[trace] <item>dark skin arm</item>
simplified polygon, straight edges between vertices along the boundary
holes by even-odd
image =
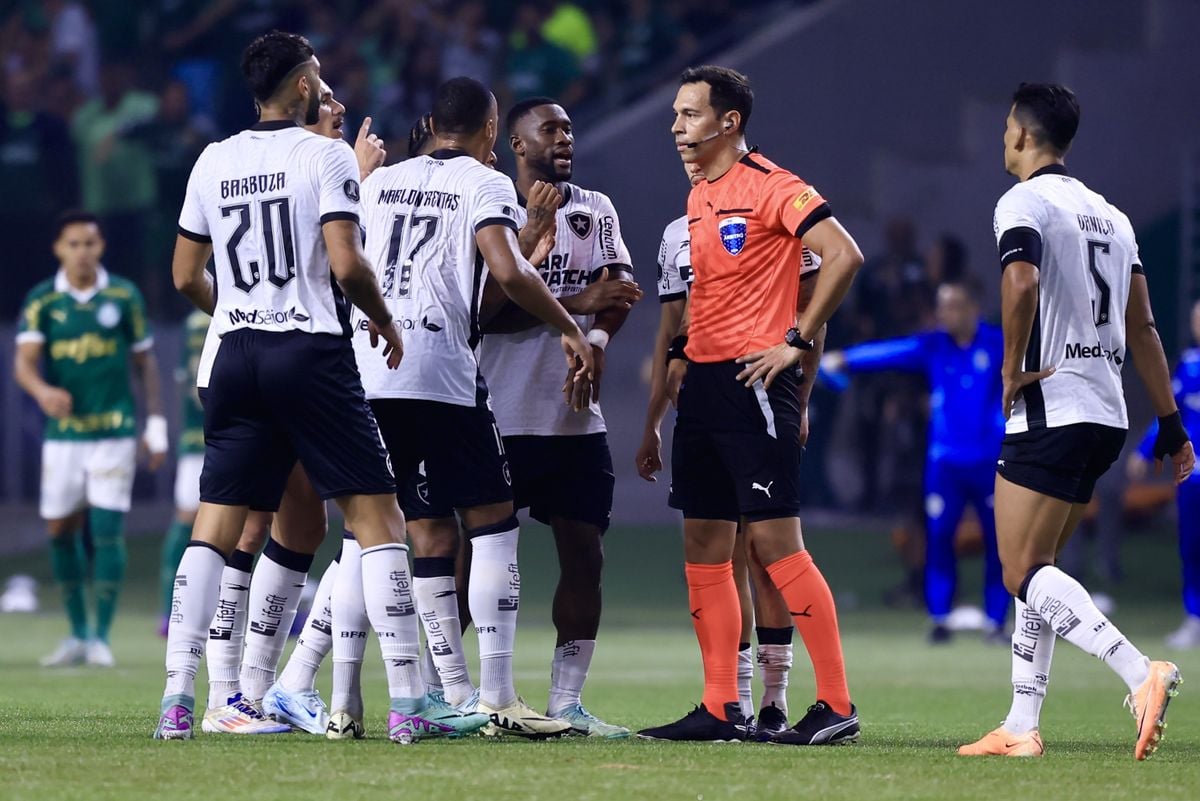
[[[161,400],[159,367],[153,349],[133,353],[131,359],[134,372],[141,386],[147,416],[162,415],[163,411]],[[158,470],[163,464],[167,456],[166,452],[156,453],[147,451],[148,466],[152,470]]]
[[[633,304],[643,296],[640,288],[632,279],[627,265],[613,265],[603,268],[598,279],[592,282],[581,292],[558,300],[570,314],[583,316],[593,314],[598,315],[606,310],[623,313],[615,328],[620,327]],[[536,327],[542,322],[514,303],[510,303],[493,277],[489,275],[482,298],[480,317],[483,333],[488,334],[515,333]]]
[[[1126,312],[1127,347],[1134,360],[1134,364],[1147,390],[1155,415],[1161,418],[1173,414],[1178,410],[1172,387],[1169,368],[1156,327],[1150,302],[1147,282],[1144,275],[1134,273],[1131,278],[1129,299]],[[1195,460],[1193,444],[1189,441],[1175,453],[1169,455],[1174,466],[1173,475],[1176,484],[1180,484],[1190,476],[1194,468]],[[1161,472],[1163,463],[1159,460],[1156,464],[1156,472]]]
[[[814,337],[814,349],[802,353],[800,360],[801,374],[797,389],[797,394],[801,412],[800,445],[805,445],[808,438],[808,405],[824,349],[827,325],[823,324]],[[799,292],[797,307],[798,314],[802,315],[812,300],[818,280],[818,270],[802,275]]]
[[[1004,269],[1001,288],[1002,324],[1004,339],[1004,354],[1002,370],[1003,389],[1002,408],[1005,420],[1011,416],[1012,406],[1018,394],[1025,386],[1048,377],[1054,373],[1054,367],[1035,372],[1024,372],[1022,367],[1039,301],[1039,269],[1029,262],[1016,261],[1011,263]]]

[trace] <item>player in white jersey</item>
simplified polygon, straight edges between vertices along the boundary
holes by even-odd
[[[1022,84],[1014,95],[1004,137],[1005,169],[1020,181],[999,200],[994,216],[1002,271],[1002,322],[1004,331],[1003,410],[1008,424],[997,468],[995,496],[997,538],[1005,585],[1016,597],[1016,626],[1012,640],[1013,704],[1003,725],[958,752],[963,755],[1041,756],[1045,751],[1038,728],[1056,634],[1107,663],[1130,688],[1126,702],[1136,721],[1135,759],[1152,755],[1162,737],[1167,706],[1181,679],[1175,664],[1147,659],[1097,608],[1084,586],[1054,565],[1057,555],[1073,532],[1092,496],[1096,481],[1120,455],[1128,427],[1120,370],[1131,354],[1161,424],[1153,456],[1170,459],[1177,484],[1194,470],[1194,451],[1174,400],[1168,366],[1155,328],[1145,276],[1130,222],[1121,211],[1067,173],[1064,159],[1079,125],[1079,105],[1071,90],[1058,85]]]
[[[493,406],[512,472],[516,508],[528,508],[532,517],[552,527],[561,572],[552,608],[557,633],[547,714],[570,721],[576,733],[607,738],[628,737],[629,729],[605,723],[586,711],[580,698],[595,647],[601,612],[602,538],[610,520],[614,479],[604,420],[598,402],[605,346],[642,292],[631,279],[630,256],[620,235],[620,222],[606,195],[571,184],[574,133],[568,115],[553,99],[541,97],[520,101],[508,113],[506,123],[517,166],[516,186],[521,199],[518,220],[536,227],[540,195],[557,192],[544,218],[553,218],[557,234],[549,258],[537,266],[548,289],[587,331],[597,366],[594,383],[577,382],[569,406],[559,396],[563,383],[554,331],[508,303],[486,324],[479,363],[493,393]],[[611,292],[611,301],[597,306],[597,292],[583,292],[593,283]]]
[[[177,288],[198,307],[212,314],[221,340],[205,393],[205,462],[201,477],[201,499],[193,534],[177,572],[167,647],[167,678],[156,739],[185,739],[193,736],[194,684],[206,628],[217,606],[220,574],[240,535],[249,509],[275,511],[294,462],[299,459],[320,497],[337,500],[363,548],[361,562],[368,614],[380,639],[393,707],[403,708],[413,738],[445,732],[442,714],[437,723],[423,716],[429,707],[417,666],[419,636],[412,608],[402,516],[394,500],[395,485],[373,416],[363,394],[350,343],[347,299],[368,313],[374,337],[385,339],[383,354],[390,369],[400,365],[401,336],[362,252],[358,221],[359,173],[353,154],[345,146],[300,128],[319,118],[319,63],[305,38],[275,31],[252,41],[242,58],[242,72],[261,110],[255,127],[206,148],[193,169],[183,206],[172,271]],[[477,716],[459,716],[455,729],[475,726]],[[214,256],[216,287],[204,269]]]
[[[742,617],[742,628],[738,653],[738,692],[742,715],[753,721],[756,739],[765,741],[788,728],[787,686],[793,659],[793,629],[790,613],[782,596],[757,559],[745,546],[744,527],[739,526],[733,557],[733,571]],[[635,469],[644,480],[654,482],[656,473],[663,469],[661,450],[661,425],[670,403],[666,390],[667,352],[683,318],[693,276],[691,265],[690,236],[685,213],[664,228],[658,255],[658,295],[660,303],[660,322],[651,358],[650,394],[642,441],[635,455]],[[809,277],[801,286],[811,293],[820,259],[804,248],[801,275]],[[759,665],[763,687],[758,716],[754,716],[752,689],[755,662]],[[704,175],[697,165],[685,163],[683,167],[692,187],[704,180]],[[753,660],[750,649],[750,629],[754,630],[759,646]],[[804,385],[811,392],[811,381]]]
[[[293,625],[313,555],[327,534],[326,508],[298,463],[290,475],[277,513],[250,511],[240,538],[223,571],[217,610],[210,624],[205,656],[209,680],[208,709],[202,727],[206,732],[245,734],[281,733],[287,728],[260,716],[264,713],[278,721],[318,735],[326,733],[328,713],[312,682],[324,655],[329,651],[332,632],[330,595],[340,555],[321,578],[313,605],[292,658],[278,686],[274,685],[277,665]],[[341,142],[345,107],[334,98],[332,89],[321,80],[317,124],[303,126],[315,133]],[[386,154],[378,137],[369,132],[371,120],[368,116],[361,127],[353,149],[363,178],[381,164]],[[367,625],[361,590],[341,615],[351,629],[365,633]],[[209,331],[200,362],[210,367],[220,340]],[[357,543],[349,534],[342,544],[357,569]],[[254,567],[254,557],[262,550],[264,556]],[[198,502],[198,482],[194,489]]]
[[[458,692],[469,688],[462,661],[453,573],[459,537],[453,513],[460,514],[472,549],[469,603],[480,645],[481,673],[477,710],[492,720],[488,731],[536,738],[564,734],[570,725],[535,713],[516,695],[512,674],[512,654],[520,588],[517,560],[518,523],[514,515],[509,470],[474,350],[480,339],[479,304],[486,268],[514,301],[556,330],[557,365],[582,363],[578,383],[592,379],[592,351],[577,323],[561,308],[517,247],[517,199],[510,180],[485,166],[495,142],[498,121],[495,97],[480,83],[470,78],[453,78],[438,88],[430,122],[434,151],[377,171],[364,183],[363,202],[367,232],[366,250],[376,269],[385,299],[407,336],[405,367],[394,374],[364,362],[364,386],[390,453],[418,558],[414,563],[414,590],[448,702],[465,701]],[[355,336],[355,347],[365,355],[368,339],[361,329]]]

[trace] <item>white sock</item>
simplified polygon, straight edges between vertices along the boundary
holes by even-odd
[[[471,533],[472,560],[469,587],[469,605],[478,638],[481,666],[480,701],[493,708],[503,708],[511,705],[517,699],[512,670],[512,660],[520,593],[520,579],[517,562],[518,524],[515,517],[484,530],[498,533]]]
[[[176,573],[168,633],[165,664],[167,676],[164,696],[182,695],[195,699],[194,682],[203,650],[207,628],[217,604],[221,574],[225,567],[225,558],[216,549],[201,543],[192,542],[185,549]]]
[[[274,540],[268,540],[263,556],[258,562],[252,575],[248,600],[248,622],[240,678],[242,692],[247,699],[260,700],[275,681],[277,668],[288,639],[313,558],[311,554],[302,554],[286,548]]]
[[[428,639],[426,639],[422,653],[421,668],[421,674],[426,686],[426,693],[444,693],[444,689],[430,650]]]
[[[227,561],[220,578],[217,606],[209,627],[206,652],[209,686],[207,705],[209,709],[224,706],[229,698],[240,691],[239,671],[243,650],[247,608],[247,600],[254,554],[235,550]]]
[[[414,572],[422,575],[413,578],[413,591],[427,643],[426,653],[432,661],[440,684],[448,703],[456,705],[467,699],[475,689],[468,673],[462,640],[455,583],[453,559],[421,558],[414,560]]]
[[[322,662],[332,648],[332,621],[331,598],[339,561],[335,560],[330,564],[321,577],[309,617],[298,639],[297,644],[279,677],[279,684],[290,692],[304,692],[313,690],[316,676]]]
[[[774,705],[786,716],[788,712],[786,693],[793,660],[793,644],[761,644],[757,646],[756,660],[759,667],[763,686],[763,692],[760,709]]]
[[[737,674],[738,700],[742,715],[748,719],[754,715],[753,702],[753,662],[752,653],[749,643],[739,644]]]
[[[361,670],[366,646],[369,621],[366,613],[361,570],[360,545],[349,535],[343,541],[338,571],[335,577],[331,605],[334,634],[332,650],[333,666],[333,684],[330,707],[331,712],[346,711],[356,718],[362,718],[363,706],[361,687]]]
[[[1026,603],[1038,613],[1060,636],[1103,661],[1119,675],[1133,693],[1147,678],[1149,661],[1096,607],[1087,591],[1080,583],[1057,567],[1047,566],[1038,570],[1028,582],[1026,590]]]
[[[1050,669],[1056,637],[1054,630],[1038,613],[1019,599],[1015,599],[1015,620],[1012,638],[1012,671],[1013,701],[1003,727],[1014,734],[1024,734],[1039,727],[1041,708],[1046,695]]]
[[[410,700],[424,698],[425,690],[419,668],[419,636],[407,559],[408,547],[395,542],[361,550],[362,582],[368,617],[379,639],[391,698]]]
[[[581,702],[581,694],[585,683],[596,646],[596,640],[573,640],[555,647],[552,665],[551,682],[547,708],[548,714],[552,717],[566,709]]]

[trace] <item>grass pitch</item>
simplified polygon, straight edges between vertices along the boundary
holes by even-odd
[[[1200,687],[1187,683],[1171,707],[1170,727],[1161,751],[1146,764],[1132,760],[1134,723],[1121,706],[1125,688],[1106,667],[1065,643],[1059,643],[1043,718],[1047,756],[1039,760],[962,759],[954,748],[994,727],[1007,711],[1009,657],[1006,649],[985,646],[970,634],[936,650],[924,644],[924,622],[919,614],[878,609],[878,593],[893,577],[885,539],[876,533],[811,531],[808,542],[839,597],[851,689],[863,722],[862,741],[854,746],[806,749],[759,745],[711,745],[569,740],[543,743],[473,740],[395,746],[383,737],[387,699],[376,645],[368,648],[366,665],[367,741],[338,743],[298,733],[262,738],[200,735],[193,742],[152,742],[162,679],[163,642],[156,637],[155,539],[132,540],[130,584],[114,636],[117,669],[42,671],[35,663],[65,631],[48,585],[41,593],[48,610],[39,616],[0,616],[0,799],[312,799],[373,797],[680,800],[751,799],[1082,799],[1200,800]],[[628,529],[610,531],[605,624],[584,701],[599,716],[636,728],[678,718],[701,696],[699,657],[688,620],[676,533],[666,529]],[[1154,657],[1174,659],[1200,685],[1200,659],[1161,649],[1161,637],[1178,622],[1176,561],[1169,532],[1158,531],[1127,543],[1130,577],[1116,594],[1121,606],[1113,621]],[[523,605],[516,660],[518,687],[535,708],[545,703],[553,638],[547,606],[555,578],[549,539],[532,525],[522,540]],[[811,670],[799,639],[789,698],[794,720],[812,700]],[[4,573],[22,569],[46,577],[44,555],[6,560]],[[978,560],[963,566],[963,600],[972,600]],[[327,668],[317,685],[328,698]]]

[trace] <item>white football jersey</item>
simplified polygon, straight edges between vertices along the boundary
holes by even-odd
[[[399,370],[389,371],[377,351],[371,351],[365,316],[356,313],[353,341],[367,398],[413,398],[473,407],[485,397],[474,350],[479,340],[478,313],[485,267],[474,236],[479,229],[497,223],[517,230],[517,195],[510,179],[460,151],[438,151],[431,156],[422,156],[374,171],[364,183],[362,204],[367,232],[365,252],[374,267],[384,299],[402,330],[404,354]]]
[[[661,303],[685,299],[690,289],[693,278],[690,255],[690,237],[686,214],[670,222],[664,230],[659,250],[658,261],[658,296]],[[802,258],[800,274],[804,275],[820,268],[821,258],[806,247],[802,247]]]
[[[336,219],[359,220],[359,171],[352,149],[345,143],[314,134],[289,121],[260,123],[225,140],[207,146],[192,169],[179,221],[180,235],[213,245],[217,303],[209,335],[218,338],[237,328],[349,335],[349,305],[332,278],[321,225]],[[198,384],[205,387],[216,349],[208,349],[208,358],[202,361]]]
[[[514,334],[487,334],[480,348],[480,365],[492,395],[493,410],[502,435],[582,435],[606,431],[600,407],[595,401],[578,413],[565,404],[561,389],[568,371],[558,332],[544,323]],[[621,235],[619,221],[609,197],[565,182],[561,187],[564,199],[557,212],[557,229],[555,247],[545,263],[536,266],[556,299],[576,295],[597,278],[603,266],[632,264]],[[584,333],[592,327],[594,316],[574,316]],[[521,207],[519,223],[525,224],[525,210]]]
[[[1039,303],[1022,369],[1032,372],[1054,366],[1055,374],[1024,389],[1005,428],[1008,434],[1081,423],[1094,423],[1119,428],[1129,428],[1120,372],[1126,353],[1125,315],[1132,273],[1142,270],[1132,227],[1126,215],[1058,166],[1043,169],[1004,194],[996,206],[994,225],[1003,265],[1017,260],[1036,262],[1040,272]],[[1041,256],[1025,253],[1031,241],[1034,249],[1040,239]]]
[[[659,249],[658,260],[658,294],[660,302],[665,303],[686,298],[693,278],[690,255],[690,235],[685,214],[669,223],[664,230]]]

